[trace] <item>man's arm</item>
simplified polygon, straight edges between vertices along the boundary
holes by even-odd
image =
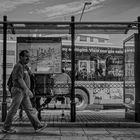
[[[30,90],[27,86],[23,79],[21,78],[19,79],[18,80],[18,81],[21,87],[24,91],[26,93]]]
[[[24,92],[25,96],[30,96],[28,97],[33,98],[33,93],[32,92],[28,87],[25,82],[21,77],[18,81],[20,85],[23,90],[23,94]]]

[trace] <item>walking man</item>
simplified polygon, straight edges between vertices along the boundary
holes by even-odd
[[[45,128],[46,126],[45,124],[41,124],[41,123],[37,117],[37,113],[35,109],[33,108],[29,97],[32,93],[29,87],[30,81],[29,77],[27,80],[27,75],[26,64],[30,63],[29,62],[29,52],[26,50],[24,50],[19,53],[19,62],[16,63],[14,67],[12,73],[12,78],[13,86],[11,91],[12,97],[12,102],[10,108],[3,126],[2,132],[7,133],[16,133],[16,131],[11,128],[12,122],[12,121],[20,106],[21,105],[25,111],[36,133],[37,132],[38,132]],[[26,81],[24,80],[26,79]],[[25,77],[26,75],[26,78]]]

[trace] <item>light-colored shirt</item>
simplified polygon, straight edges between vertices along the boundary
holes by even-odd
[[[25,68],[24,73],[24,77],[23,78],[28,88],[30,89],[31,84],[30,77],[27,70]]]
[[[30,88],[31,83],[30,82],[30,78],[28,72],[25,67],[26,66],[22,65],[19,61],[14,67],[12,75],[13,82],[13,86],[19,88],[21,88],[19,83],[18,80],[22,78],[25,82],[28,88]]]

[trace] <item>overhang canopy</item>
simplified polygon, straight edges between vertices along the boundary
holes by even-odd
[[[0,34],[4,33],[3,32],[3,23],[7,23],[7,28],[8,34],[45,34],[70,34],[71,30],[71,26],[70,28],[72,22],[10,22],[6,21],[8,22],[0,22]],[[140,24],[140,23],[136,22],[74,22],[75,26],[75,33],[78,34],[128,34],[126,33],[130,30],[137,30],[138,28],[138,24]]]

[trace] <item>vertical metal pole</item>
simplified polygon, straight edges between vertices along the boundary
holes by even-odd
[[[6,118],[7,112],[7,104],[6,99],[7,95],[6,86],[6,57],[7,43],[7,16],[4,16],[3,19],[4,23],[3,21],[3,95],[2,110],[2,122],[4,122]]]
[[[138,18],[139,25],[138,23],[138,43],[139,53],[140,55],[140,15]],[[140,122],[140,96],[139,92],[140,94],[140,90],[139,88],[138,98],[139,99],[138,104],[138,122]],[[139,65],[140,63],[140,56],[139,58]],[[140,88],[140,80],[139,82],[139,86]],[[140,69],[140,64],[139,66],[139,71]],[[140,70],[139,73],[140,74]],[[140,79],[140,75],[139,76]]]
[[[139,15],[138,20],[139,24],[138,25],[138,34],[140,37],[140,17]],[[140,43],[140,40],[139,41]],[[140,45],[140,44],[139,43],[139,45]]]
[[[140,54],[139,56],[140,52],[140,25],[139,23],[138,25],[138,36],[135,36],[135,91],[136,89],[135,96],[135,120],[136,122],[140,122],[140,93],[139,95],[140,91],[140,65],[139,67],[140,63]],[[140,23],[140,17],[138,17],[138,22]]]
[[[71,122],[75,122],[76,118],[76,108],[75,104],[76,106],[75,101],[75,29],[74,16],[72,16],[71,19]]]
[[[123,94],[124,92],[123,97],[123,103],[125,103],[125,42],[123,42],[123,71],[124,69],[123,74],[123,80],[124,78],[123,83]],[[126,113],[126,110],[125,111]]]

